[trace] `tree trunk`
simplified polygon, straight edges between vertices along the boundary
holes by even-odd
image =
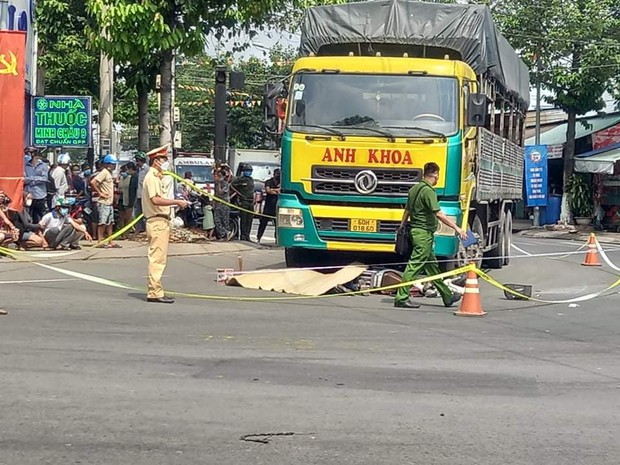
[[[167,51],[163,53],[160,69],[161,80],[160,99],[159,120],[160,130],[160,144],[164,145],[172,142],[172,82],[173,78],[172,73],[172,67],[173,55],[172,51]]]
[[[149,138],[150,134],[149,129],[149,90],[148,86],[142,85],[137,85],[138,99],[138,128],[139,150],[145,152],[149,152]]]
[[[566,187],[568,180],[573,173],[574,169],[575,142],[576,126],[576,119],[577,115],[575,110],[569,110],[567,114],[568,115],[567,124],[567,139],[564,154],[564,170],[563,174],[564,196],[564,200],[562,203],[562,207],[561,220],[568,224],[572,222],[572,214],[566,193]]]
[[[45,96],[45,91],[46,69],[41,65],[42,57],[44,57],[46,52],[46,48],[43,44],[39,44],[37,52],[38,57],[37,61],[36,80],[36,87],[34,90],[34,94],[38,96]]]

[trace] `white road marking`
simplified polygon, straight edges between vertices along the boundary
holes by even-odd
[[[525,255],[529,256],[533,255],[532,254],[520,248],[513,243],[511,245],[512,249],[513,248],[519,252]]]
[[[5,281],[0,281],[0,285],[17,284],[27,284],[46,283],[61,282],[78,281],[78,279],[71,279],[67,278],[65,279],[49,279],[27,280]]]

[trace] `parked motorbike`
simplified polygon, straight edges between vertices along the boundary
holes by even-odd
[[[75,199],[71,204],[69,213],[70,217],[77,221],[82,221],[86,225],[87,231],[92,232],[93,230],[93,225],[94,221],[93,217],[92,204],[88,198],[83,198],[79,199]]]

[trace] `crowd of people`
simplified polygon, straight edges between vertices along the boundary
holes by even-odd
[[[115,231],[126,230],[118,239],[126,239],[146,231],[146,223],[144,217],[131,228],[125,228],[142,214],[142,199],[144,180],[149,168],[146,153],[138,152],[132,161],[120,165],[115,155],[106,155],[92,167],[87,164],[72,164],[69,154],[57,154],[55,163],[50,163],[44,153],[32,147],[25,149],[24,189],[22,207],[16,210],[10,208],[11,199],[0,190],[0,246],[14,245],[21,249],[41,248],[49,250],[80,250],[80,240],[100,242],[112,236]],[[240,222],[240,240],[251,241],[250,234],[257,207],[251,164],[241,164],[239,176],[235,177],[227,164],[218,164],[213,167],[214,197],[223,201],[214,200],[192,188],[191,172],[185,173],[186,183],[179,183],[175,197],[201,206],[197,209],[188,208],[178,213],[186,226],[199,228],[206,232],[207,238],[220,241],[229,241],[234,237],[230,227],[231,205],[237,210]],[[280,190],[280,170],[275,170],[274,177],[265,183],[265,200],[257,236],[259,243],[269,221],[275,217],[277,200]],[[108,248],[120,248],[118,242],[109,240],[97,246]],[[199,218],[196,211],[203,213]]]

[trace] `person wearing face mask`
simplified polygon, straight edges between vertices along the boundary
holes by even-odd
[[[94,193],[98,194],[98,200],[97,204],[98,214],[97,240],[101,241],[109,237],[113,234],[114,220],[114,212],[113,208],[114,198],[114,180],[112,173],[118,163],[116,156],[109,154],[102,159],[102,169],[90,182],[90,186]],[[111,241],[101,246],[104,248],[120,248],[120,245]]]
[[[164,178],[163,171],[167,171],[171,168],[168,159],[168,144],[148,153],[150,168],[145,177],[142,189],[142,210],[146,219],[146,231],[149,242],[148,257],[148,285],[147,302],[174,304],[174,299],[165,295],[161,280],[166,266],[170,229],[171,207],[187,208],[190,204],[187,200],[179,199],[169,199],[165,197]]]
[[[253,215],[254,201],[254,180],[252,177],[253,167],[247,163],[242,163],[240,167],[241,175],[235,178],[231,183],[231,187],[236,194],[239,207],[243,210],[239,211],[241,235],[241,241],[251,242],[250,235],[254,213]]]
[[[132,180],[136,171],[136,167],[133,162],[129,162],[121,168],[118,186],[120,193],[118,204],[120,215],[118,229],[122,229],[131,222],[133,211],[133,203],[135,200],[135,192],[132,202],[131,190]],[[137,188],[137,183],[134,184]]]
[[[274,170],[273,177],[269,179],[265,182],[265,186],[266,198],[262,214],[266,216],[261,216],[257,234],[257,242],[260,242],[265,231],[267,225],[269,221],[273,222],[275,227],[275,220],[278,197],[281,192],[281,170],[278,168]],[[267,216],[271,216],[272,218],[268,218]]]
[[[83,198],[86,194],[85,190],[86,190],[84,178],[82,177],[81,170],[79,165],[71,165],[71,174],[69,178],[69,187],[75,194],[78,199]]]
[[[71,162],[70,156],[66,153],[61,153],[57,159],[57,166],[52,169],[50,176],[53,178],[56,191],[53,200],[53,202],[60,198],[64,198],[69,188],[69,184],[67,176],[67,171]]]
[[[45,248],[48,246],[43,234],[43,227],[39,224],[34,222],[30,213],[30,209],[33,202],[32,195],[28,192],[24,191],[23,196],[23,207],[21,211],[10,211],[11,220],[19,232],[18,246],[21,248],[27,249],[35,247],[41,247]]]
[[[51,249],[80,250],[79,241],[84,237],[91,242],[92,239],[84,225],[79,223],[69,216],[69,206],[64,199],[58,199],[52,212],[46,214],[39,224],[42,229],[45,240]]]
[[[424,166],[424,179],[410,189],[400,228],[404,228],[408,220],[411,227],[410,235],[413,246],[412,253],[402,278],[402,282],[412,282],[423,270],[427,276],[439,275],[440,271],[433,249],[434,237],[439,221],[452,229],[463,239],[467,239],[467,234],[441,211],[434,187],[438,183],[440,168],[436,163],[431,162]],[[434,284],[441,296],[445,307],[449,307],[460,300],[460,296],[453,294],[449,287],[441,280],[434,280]],[[412,285],[398,288],[394,302],[394,307],[409,308],[419,308],[419,304],[409,301],[409,295]]]
[[[31,194],[33,201],[30,212],[34,222],[38,223],[47,211],[47,187],[49,171],[49,166],[43,162],[42,158],[37,149],[30,146],[27,150],[25,170],[25,190]]]

